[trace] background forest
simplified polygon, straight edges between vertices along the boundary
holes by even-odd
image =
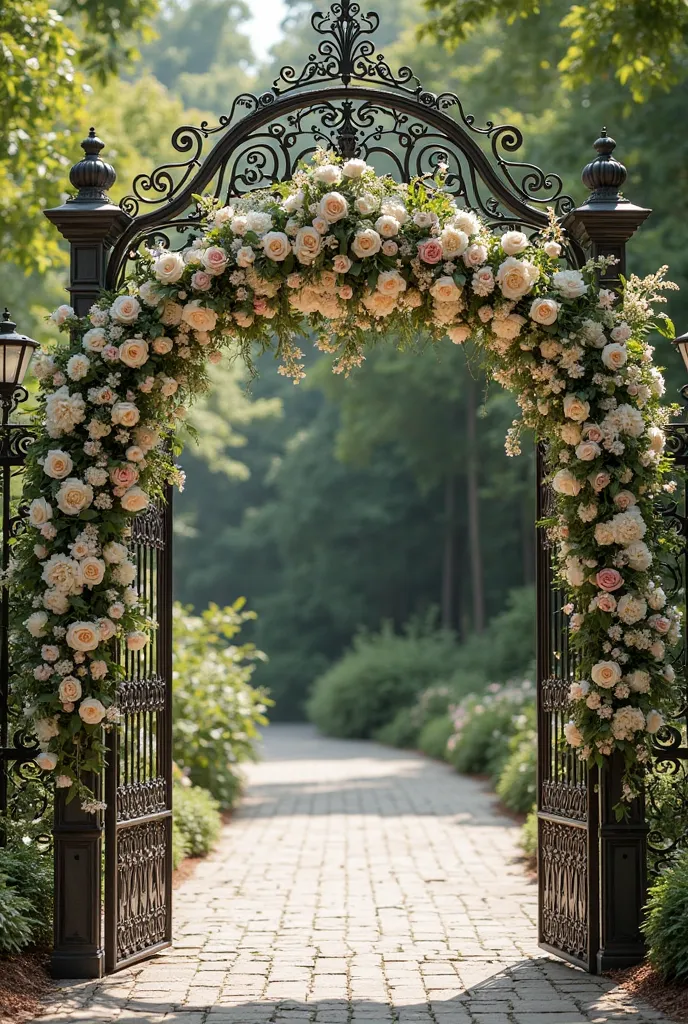
[[[327,360],[310,357],[307,381],[295,388],[264,359],[251,386],[236,366],[215,367],[215,389],[191,416],[199,441],[189,440],[183,459],[188,486],[175,505],[175,597],[202,610],[211,601],[228,606],[241,594],[258,617],[246,623],[244,635],[270,656],[256,668],[255,682],[269,688],[276,703],[271,718],[301,718],[312,683],[336,661],[360,631],[386,629],[421,636],[438,629],[454,631],[481,683],[527,670],[532,657],[534,550],[534,469],[532,453],[507,460],[502,439],[515,411],[512,399],[486,380],[468,352],[449,347],[420,354],[378,350],[350,382],[331,375]],[[87,2],[53,25],[36,9],[47,5],[20,1],[9,6],[19,19],[31,8],[34,32],[46,31],[44,66],[29,71],[0,106],[0,135],[14,163],[9,174],[0,169],[0,236],[3,264],[2,297],[25,330],[44,338],[43,315],[61,301],[67,257],[40,211],[57,202],[83,133],[93,122],[119,175],[112,197],[119,199],[136,173],[150,170],[170,155],[169,137],[178,124],[218,118],[238,92],[265,90],[283,64],[302,65],[314,46],[309,14],[322,3],[290,2],[281,38],[264,61],[254,56],[245,28],[250,12],[243,0],[166,0],[156,15],[145,4],[121,3],[119,30],[97,17],[102,5]],[[688,138],[680,128],[687,100],[679,69],[669,62],[660,76],[601,62],[595,50],[571,54],[572,28],[561,24],[571,4],[554,0],[533,15],[533,3],[474,3],[475,23],[462,33],[452,30],[451,3],[435,3],[438,32],[418,38],[418,28],[430,16],[417,0],[375,0],[381,23],[376,38],[392,66],[410,64],[427,89],[456,91],[475,119],[514,122],[525,134],[524,158],[562,174],[566,190],[581,200],[580,168],[594,155],[590,146],[604,123],[618,141],[617,155],[629,166],[628,196],[656,212],[631,245],[632,268],[640,274],[666,262],[680,284],[688,264],[682,230],[688,207]],[[47,71],[58,84],[49,107],[42,105],[31,76]],[[688,323],[688,298],[683,291],[671,303],[679,333]],[[668,353],[670,390],[684,382],[675,355]],[[576,59],[594,67],[594,75],[576,75]],[[67,67],[63,55],[79,51],[76,69]],[[20,104],[25,126],[8,112]],[[153,31],[140,32],[147,17]]]

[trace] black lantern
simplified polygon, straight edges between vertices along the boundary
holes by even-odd
[[[685,333],[673,339],[673,343],[681,356],[687,371],[688,369],[688,333]]]
[[[6,424],[10,415],[19,402],[26,399],[27,393],[22,384],[35,349],[38,348],[38,343],[27,336],[17,333],[15,323],[11,321],[9,310],[5,307],[3,319],[0,323],[0,404],[2,425]]]

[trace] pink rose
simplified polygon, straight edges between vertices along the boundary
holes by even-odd
[[[426,263],[431,265],[436,264],[442,260],[442,244],[437,240],[433,239],[429,239],[418,244],[418,254],[421,260]]]
[[[127,489],[137,482],[139,475],[138,471],[134,466],[128,465],[124,465],[111,469],[110,478],[113,485],[117,488],[122,488]]]
[[[196,271],[191,278],[191,288],[197,291],[207,291],[211,286],[212,282],[212,278],[208,273],[201,271]]]
[[[599,426],[595,424],[589,424],[584,427],[584,436],[590,441],[598,443],[602,441],[603,435]]]
[[[349,285],[343,285],[338,289],[338,293],[341,298],[345,300],[350,300],[353,295],[353,288]]]
[[[601,471],[592,475],[588,478],[593,490],[597,493],[601,492],[610,482],[610,475],[605,471]]]
[[[599,588],[609,593],[617,589],[623,585],[624,581],[620,573],[616,569],[606,568],[599,571],[596,575],[596,582]]]
[[[616,609],[616,600],[611,593],[603,593],[597,597],[597,606],[602,612],[611,613]]]
[[[254,312],[259,315],[264,315],[268,308],[268,304],[267,299],[263,298],[254,299],[253,306]]]
[[[119,350],[117,346],[112,345],[108,345],[101,351],[101,356],[103,360],[111,362],[118,361],[119,359]]]

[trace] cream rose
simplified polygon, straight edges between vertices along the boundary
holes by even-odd
[[[377,286],[377,290],[386,295],[398,295],[405,291],[407,286],[406,282],[398,271],[393,270],[391,271],[382,271],[378,277]]]
[[[627,352],[625,346],[615,343],[605,345],[601,352],[602,363],[610,370],[618,370],[627,362]]]
[[[350,258],[343,254],[335,255],[333,262],[333,268],[335,272],[339,274],[346,273],[349,271],[352,265]]]
[[[206,307],[201,304],[200,300],[193,300],[185,305],[183,309],[182,316],[183,321],[196,331],[210,331],[214,330],[217,324],[217,313],[213,310]]]
[[[93,328],[84,334],[82,341],[82,347],[89,352],[100,352],[107,345],[107,339],[103,328]]]
[[[527,248],[529,243],[527,237],[523,232],[517,231],[509,231],[501,236],[501,246],[504,252],[509,256],[514,256],[523,251]]]
[[[49,752],[40,752],[34,759],[35,761],[42,770],[51,771],[55,769],[58,762],[58,758],[57,754]]]
[[[383,214],[375,222],[375,229],[382,238],[389,239],[395,237],[398,233],[401,226],[396,219],[388,214]]]
[[[581,296],[587,292],[587,286],[580,271],[575,270],[557,271],[553,276],[553,283],[556,290],[563,296],[570,299],[576,298]]]
[[[221,247],[217,246],[210,246],[202,252],[201,261],[207,272],[214,276],[221,274],[227,266],[228,258],[227,252]]]
[[[320,201],[318,208],[320,216],[329,224],[333,224],[347,216],[348,212],[348,203],[344,196],[337,192],[329,192],[324,195]]]
[[[140,417],[140,413],[136,405],[132,402],[117,402],[112,406],[111,415],[112,422],[127,428],[134,427],[139,421]]]
[[[361,259],[373,256],[380,251],[382,241],[378,232],[371,228],[367,228],[357,232],[352,241],[351,248],[354,254]]]
[[[149,637],[145,632],[139,631],[135,631],[128,633],[126,638],[127,648],[132,651],[138,651],[144,648],[149,642]]]
[[[498,267],[497,281],[505,298],[518,300],[530,291],[538,279],[539,271],[535,265],[525,260],[520,260],[514,257],[509,257]]]
[[[135,297],[123,295],[115,299],[110,309],[110,313],[113,319],[119,323],[128,324],[135,322],[137,320],[140,310],[140,304]]]
[[[153,340],[152,345],[154,352],[159,355],[164,355],[169,353],[173,347],[173,340],[164,336],[159,336]]]
[[[369,193],[366,193],[355,200],[354,205],[357,211],[363,216],[369,216],[377,210],[379,205],[377,198],[373,195]]]
[[[358,159],[349,159],[343,164],[341,169],[343,175],[349,178],[358,178],[362,176],[368,168],[368,166],[364,160]]]
[[[73,467],[73,460],[69,454],[61,450],[57,449],[48,452],[43,463],[43,470],[50,478],[61,480],[68,476]]]
[[[144,365],[148,361],[149,355],[148,345],[146,341],[140,338],[136,338],[125,341],[120,347],[119,352],[119,358],[123,363],[131,368],[138,368]]]
[[[95,556],[88,556],[82,560],[80,564],[81,572],[84,583],[87,587],[91,588],[101,583],[104,577],[105,569],[105,563],[99,558]]]
[[[93,500],[93,487],[77,478],[68,478],[62,482],[56,496],[56,504],[63,513],[70,515],[76,515],[84,509],[89,507]]]
[[[590,410],[589,402],[581,399],[575,395],[569,394],[564,397],[563,404],[564,415],[568,418],[576,422],[583,422],[588,418]]]
[[[305,265],[311,264],[321,251],[322,243],[322,236],[318,233],[316,229],[310,226],[303,226],[297,233],[294,242],[294,252],[298,261]]]
[[[82,694],[82,685],[78,678],[71,676],[65,676],[59,685],[58,694],[59,699],[64,703],[74,703],[79,700]]]
[[[184,260],[181,254],[176,252],[165,252],[154,261],[152,268],[155,276],[159,282],[166,285],[170,285],[179,281],[184,271],[185,267]]]
[[[442,249],[442,254],[444,258],[450,260],[462,255],[467,251],[469,243],[469,239],[467,234],[455,227],[448,226],[443,229],[439,239]]]
[[[80,621],[72,624],[68,627],[65,638],[67,644],[73,649],[77,651],[91,651],[96,649],[100,641],[100,634],[97,624],[93,622]]]
[[[430,293],[437,301],[444,302],[457,302],[463,292],[456,284],[451,276],[442,276],[436,280],[430,289]]]
[[[148,506],[149,502],[149,496],[142,488],[135,486],[129,489],[120,499],[121,507],[129,512],[140,512]]]
[[[160,319],[163,325],[168,326],[176,326],[181,322],[182,318],[183,308],[180,303],[169,300],[164,303]]]
[[[283,262],[291,252],[291,244],[287,236],[284,232],[272,231],[265,234],[262,241],[263,251],[268,258],[276,262]]]
[[[559,309],[559,303],[552,299],[546,298],[542,298],[533,300],[530,310],[530,317],[537,323],[544,325],[551,325],[556,321]]]
[[[552,481],[552,487],[555,492],[568,496],[577,496],[581,490],[582,484],[573,474],[570,470],[562,469],[557,472]]]
[[[85,724],[94,725],[100,724],[105,716],[105,708],[101,701],[95,698],[91,698],[82,701],[79,707],[79,715]]]
[[[599,686],[605,689],[609,689],[615,686],[621,679],[621,670],[619,665],[613,661],[602,661],[597,663],[592,667],[591,674],[592,680]]]
[[[596,442],[590,441],[585,441],[578,444],[575,450],[576,456],[580,461],[592,461],[598,457],[601,453],[600,447]]]
[[[28,632],[34,637],[38,638],[45,635],[45,629],[47,622],[47,613],[40,611],[32,613],[25,621],[24,624]]]

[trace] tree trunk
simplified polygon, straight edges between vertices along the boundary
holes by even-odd
[[[485,623],[483,572],[480,538],[480,526],[476,408],[476,382],[468,376],[467,415],[466,433],[467,437],[467,513],[473,616],[473,628],[476,633],[482,633]]]
[[[454,628],[455,554],[455,479],[453,474],[449,473],[445,482],[444,539],[442,573],[441,622],[444,629],[450,629]]]

